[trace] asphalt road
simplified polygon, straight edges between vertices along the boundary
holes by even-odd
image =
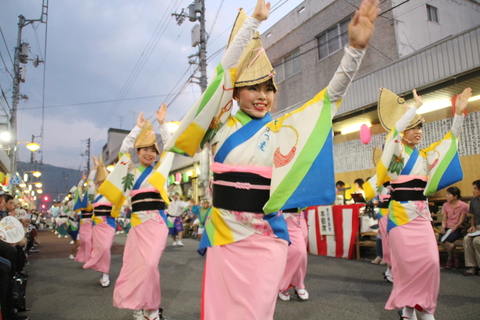
[[[126,239],[126,234],[116,235],[112,253],[111,276],[112,284],[107,288],[102,288],[99,283],[100,273],[92,270],[83,270],[81,264],[68,259],[70,248],[69,239],[58,238],[49,230],[39,231],[40,252],[32,256],[26,270],[29,275],[26,300],[30,310],[22,314],[28,314],[31,320],[128,320],[132,319],[132,310],[113,308],[112,301],[113,286],[121,268],[123,246]],[[311,299],[305,302],[294,299],[287,302],[278,300],[274,320],[301,319],[338,319],[373,320],[398,319],[397,311],[386,311],[384,306],[391,289],[391,284],[383,280],[384,267],[371,264],[369,260],[348,260],[310,255],[306,283]],[[197,254],[196,249],[198,241],[191,239],[184,239],[185,247],[172,247],[170,238],[160,264],[162,297],[165,320],[199,320],[199,311],[204,258]],[[462,276],[459,270],[441,270],[441,287],[436,320],[451,319],[461,320],[480,319],[480,276],[466,277]]]

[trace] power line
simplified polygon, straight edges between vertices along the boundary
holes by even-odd
[[[164,12],[164,16],[160,20],[155,30],[147,44],[145,48],[142,52],[127,80],[120,92],[116,100],[102,120],[101,124],[97,130],[97,132],[93,135],[93,139],[99,136],[102,131],[103,127],[109,120],[113,115],[118,108],[139,74],[158,42],[165,32],[167,20],[167,14],[170,10],[169,7]],[[170,3],[173,7],[174,4],[172,0]]]
[[[5,38],[1,27],[0,28],[0,32],[1,34],[6,48],[12,64],[13,66],[13,60]]]
[[[112,100],[105,100],[86,102],[75,103],[58,105],[46,106],[44,108],[50,109],[53,108],[57,108],[72,107],[84,105],[94,105],[106,103],[111,103],[117,101],[116,99]],[[173,93],[169,93],[167,94],[154,95],[141,97],[124,98],[123,101],[138,100],[145,99],[149,99],[163,97],[167,97]],[[25,107],[27,108],[22,108],[22,110],[26,110],[39,109],[43,107],[27,107]]]

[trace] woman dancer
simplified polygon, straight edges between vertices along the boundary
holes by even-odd
[[[124,204],[126,197],[130,197],[132,207],[131,224],[124,250],[123,265],[115,285],[113,297],[113,303],[115,307],[134,310],[134,318],[144,320],[155,320],[161,317],[161,308],[160,276],[158,265],[166,245],[168,234],[168,229],[166,224],[165,207],[169,200],[165,188],[166,180],[174,154],[167,153],[161,158],[162,164],[157,170],[154,165],[159,152],[152,125],[149,120],[145,120],[142,111],[137,118],[137,125],[125,138],[120,149],[121,157],[109,177],[98,191],[113,202],[115,207],[120,208]],[[164,144],[170,136],[165,120],[167,107],[164,103],[156,112],[156,118],[160,125],[160,133]],[[129,152],[135,147],[140,163],[138,167],[134,169]]]
[[[415,113],[423,102],[413,89],[415,104],[405,112],[405,106],[397,104],[403,100],[387,89],[382,89],[379,100],[379,115],[383,126],[392,132],[387,136],[381,161],[376,168],[377,187],[389,181],[391,186],[391,196],[387,229],[390,246],[391,259],[394,282],[392,291],[385,308],[390,309],[403,308],[402,319],[417,319],[415,309],[419,310],[421,319],[433,319],[436,308],[440,282],[439,256],[437,244],[431,224],[426,196],[462,179],[462,174],[456,144],[456,140],[459,135],[463,121],[463,112],[466,108],[472,89],[466,88],[456,101],[456,111],[451,130],[443,139],[422,150],[415,148],[421,142],[423,126],[421,117]],[[373,194],[370,184],[365,185],[370,189],[366,194]]]
[[[202,252],[208,247],[204,274],[201,319],[272,319],[279,289],[287,260],[288,236],[287,227],[282,215],[277,213],[280,209],[303,207],[314,204],[333,203],[335,196],[331,136],[331,121],[358,67],[374,30],[374,22],[378,14],[378,0],[363,1],[360,8],[355,14],[349,27],[350,45],[345,48],[345,53],[340,66],[330,84],[309,102],[294,112],[276,120],[272,120],[269,111],[273,104],[276,86],[273,80],[274,71],[255,32],[262,21],[268,18],[271,4],[258,0],[252,16],[247,18],[242,10],[236,21],[226,53],[216,70],[216,74],[203,96],[185,117],[176,133],[166,146],[167,150],[192,155],[207,142],[211,143],[214,162],[211,168],[214,173],[213,190],[213,209],[207,220],[200,245]],[[322,173],[329,177],[331,188],[321,194],[314,192],[295,193],[296,189],[313,190],[314,181]],[[235,116],[230,116],[233,98],[238,104],[240,109]],[[282,154],[287,147],[291,151],[286,155]],[[310,135],[319,138],[309,140]]]
[[[77,253],[75,257],[75,261],[85,263],[89,260],[92,247],[92,219],[93,211],[92,200],[95,195],[95,189],[94,180],[96,173],[96,169],[91,169],[88,178],[85,173],[82,174],[82,178],[77,187],[79,191],[79,197],[75,206],[75,208],[81,210],[80,215],[79,241],[79,245]],[[83,186],[86,181],[86,191],[82,194]],[[92,156],[95,164],[96,159]]]
[[[93,203],[92,230],[92,248],[90,256],[88,260],[83,267],[85,269],[92,269],[102,273],[100,280],[101,287],[108,287],[110,283],[109,274],[111,262],[111,248],[114,239],[116,227],[115,219],[112,215],[112,205],[105,197],[96,192]],[[93,156],[94,168],[96,175],[95,186],[98,188],[104,181],[107,177],[108,173],[101,158],[98,160]]]
[[[284,210],[283,215],[287,223],[289,236],[291,243],[288,249],[286,268],[280,285],[280,289],[278,295],[280,299],[286,301],[291,300],[288,291],[291,287],[294,287],[295,293],[301,300],[309,300],[309,294],[305,288],[304,282],[306,273],[308,259],[307,255],[308,229],[305,217],[305,212],[299,209],[295,210],[291,209],[292,210]]]

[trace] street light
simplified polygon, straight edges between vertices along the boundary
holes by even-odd
[[[26,148],[33,152],[34,152],[40,149],[40,145],[34,142],[33,142],[26,144]]]

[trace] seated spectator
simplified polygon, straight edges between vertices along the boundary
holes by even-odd
[[[461,238],[461,227],[468,213],[468,206],[465,202],[461,201],[461,192],[459,188],[455,187],[449,187],[446,192],[447,202],[443,205],[442,210],[443,218],[441,232],[439,236],[439,240],[449,256],[448,257],[445,267],[447,269],[452,269],[452,265],[459,269],[460,265],[459,254],[454,252],[455,250],[455,241]],[[445,234],[449,233],[449,235]]]
[[[465,254],[465,265],[469,269],[462,274],[466,276],[474,275],[478,274],[480,265],[480,236],[472,234],[478,230],[480,234],[480,180],[473,181],[473,194],[474,198],[470,202],[469,211],[468,215],[470,218],[470,228],[466,231],[470,234],[467,234],[464,238],[463,242]]]

